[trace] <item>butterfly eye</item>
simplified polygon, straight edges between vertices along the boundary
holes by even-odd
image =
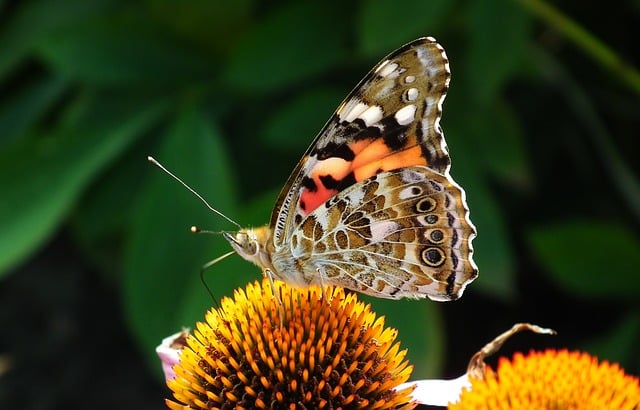
[[[258,250],[258,246],[256,241],[254,240],[248,240],[244,243],[243,247],[247,255],[252,256],[256,255]]]
[[[248,256],[255,256],[258,251],[258,244],[256,238],[252,235],[247,232],[238,232],[235,239],[236,243],[241,247],[244,254]]]

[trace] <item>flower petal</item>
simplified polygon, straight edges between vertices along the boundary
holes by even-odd
[[[436,406],[446,406],[450,403],[454,403],[459,400],[462,390],[471,386],[467,373],[455,379],[446,380],[436,379],[413,381],[401,384],[396,390],[398,390],[412,386],[417,386],[411,394],[413,400],[420,404]]]
[[[163,370],[166,380],[170,380],[176,377],[173,367],[179,360],[179,354],[184,346],[184,341],[189,332],[188,330],[184,329],[182,331],[174,334],[163,339],[160,345],[155,349],[161,361]]]

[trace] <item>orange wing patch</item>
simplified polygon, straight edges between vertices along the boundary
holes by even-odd
[[[426,159],[423,157],[421,148],[417,143],[415,137],[411,137],[406,142],[405,146],[409,147],[395,152],[388,147],[382,139],[376,139],[359,152],[357,152],[353,162],[352,169],[354,173],[355,180],[359,182],[371,177],[382,171],[388,171],[418,165],[427,166]]]
[[[422,148],[418,145],[416,136],[410,136],[404,143],[405,148],[395,151],[390,148],[383,139],[379,138],[361,140],[348,145],[354,155],[353,160],[348,160],[338,157],[332,157],[319,161],[308,176],[302,182],[302,188],[300,197],[299,208],[303,214],[307,215],[342,190],[355,183],[369,178],[382,171],[388,171],[416,165],[427,166],[427,162],[422,153]]]
[[[330,157],[317,163],[310,174],[309,178],[305,178],[302,182],[303,186],[300,198],[299,206],[306,216],[331,197],[335,195],[339,192],[337,184],[348,176],[351,172],[351,162],[338,157]]]

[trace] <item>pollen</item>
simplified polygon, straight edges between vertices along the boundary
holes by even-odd
[[[175,378],[166,382],[173,393],[173,400],[165,400],[170,409],[268,409],[410,409],[415,407],[410,395],[413,388],[395,389],[409,378],[413,367],[405,360],[406,353],[395,340],[397,331],[385,326],[384,317],[376,317],[368,305],[358,300],[355,294],[346,294],[342,288],[328,287],[293,288],[276,280],[273,291],[268,278],[235,291],[233,298],[222,299],[221,308],[211,310],[188,338],[186,347],[182,349],[179,363],[174,366]]]
[[[520,353],[515,354],[511,361],[502,357],[495,372],[487,367],[484,379],[471,379],[471,389],[463,391],[459,402],[448,407],[453,410],[474,410],[496,408],[507,410],[514,409],[561,409],[565,410],[594,409],[628,410],[640,409],[640,386],[638,378],[628,375],[617,365],[604,361],[599,363],[597,359],[587,353],[550,350],[542,352],[532,352],[525,356]]]

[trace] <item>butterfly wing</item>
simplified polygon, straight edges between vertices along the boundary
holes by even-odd
[[[382,172],[340,192],[310,214],[293,234],[290,243],[290,254],[304,262],[305,273],[313,283],[338,285],[373,296],[392,299],[429,297],[435,300],[452,300],[460,297],[465,288],[477,275],[477,269],[472,259],[471,241],[475,235],[475,230],[468,220],[464,192],[448,178],[426,167],[417,166]]]
[[[420,38],[393,52],[374,67],[346,98],[318,135],[306,152],[284,186],[272,213],[270,224],[273,230],[273,240],[276,247],[286,241],[292,231],[305,217],[326,200],[354,183],[364,180],[382,170],[390,170],[412,165],[426,166],[444,175],[448,175],[450,163],[447,147],[439,124],[442,108],[450,77],[448,60],[442,47],[432,38]]]
[[[414,261],[424,280],[446,284],[440,289],[424,288],[424,284],[415,285],[415,294],[394,282],[398,275],[412,275],[414,270],[389,272],[381,269],[367,273],[386,276],[389,288],[369,292],[379,297],[428,296],[437,299],[451,299],[459,295],[465,284],[476,276],[477,270],[471,259],[472,249],[470,242],[476,232],[470,221],[463,191],[449,175],[450,159],[440,124],[442,105],[449,85],[450,75],[448,60],[442,47],[432,38],[420,38],[393,52],[372,69],[341,104],[308,149],[285,185],[273,211],[270,224],[272,232],[271,245],[275,254],[290,255],[312,255],[307,259],[320,265],[308,264],[305,268],[314,269],[322,266],[328,278],[345,268],[353,279],[355,265],[330,264],[320,257],[322,250],[307,246],[307,253],[302,253],[295,241],[299,239],[306,243],[306,236],[295,238],[310,224],[319,223],[327,235],[338,232],[328,217],[329,200],[345,201],[345,194],[356,198],[367,184],[383,184],[389,188],[403,169],[413,168],[426,181],[433,179],[440,182],[447,195],[442,196],[438,218],[450,219],[448,211],[460,229],[452,225],[442,232],[451,239],[457,234],[456,242],[442,248],[448,263],[455,256],[458,262],[447,267],[448,279],[440,282],[443,274],[429,267],[423,258],[436,253],[415,256]],[[414,232],[413,240],[399,238],[403,246],[428,246],[423,237],[425,226],[411,215],[404,215],[403,223],[409,226],[408,231]],[[375,219],[378,227],[385,223],[385,217],[381,214]],[[374,243],[391,243],[376,235]],[[337,254],[326,254],[327,259],[336,261]],[[384,253],[386,247],[366,250]],[[311,238],[317,245],[319,236],[317,232]],[[354,285],[350,288],[359,290],[366,287]]]

